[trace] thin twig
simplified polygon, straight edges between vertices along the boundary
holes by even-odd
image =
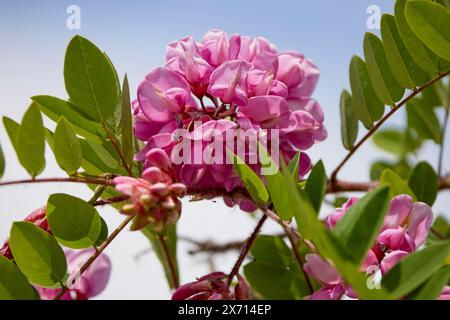
[[[175,289],[179,287],[179,281],[177,271],[169,249],[165,238],[162,234],[158,234],[158,239],[160,242],[162,246],[169,268],[173,284],[175,288]]]
[[[79,276],[81,276],[86,270],[97,258],[108,246],[116,237],[128,224],[134,217],[135,216],[127,216],[122,222],[108,237],[105,241],[105,242],[100,245],[96,251],[82,266],[79,271]],[[64,287],[53,299],[54,300],[58,300],[67,292],[68,288]]]
[[[255,228],[251,234],[242,247],[239,256],[232,269],[228,277],[227,282],[227,284],[229,287],[233,279],[239,271],[240,268],[243,262],[249,251],[255,240],[263,225],[267,218],[267,216],[263,215],[257,224]]]
[[[121,161],[123,166],[129,175],[129,176],[133,176],[132,170],[128,166],[120,148],[117,143],[117,142],[110,132],[106,125],[103,122],[103,127],[107,134],[110,141],[118,155]]]
[[[410,95],[409,95],[396,105],[371,128],[359,141],[347,154],[332,173],[331,176],[331,183],[334,184],[337,180],[337,176],[339,172],[342,168],[354,154],[385,122],[398,110],[403,106],[411,99],[420,93],[425,89],[446,76],[450,74],[450,70],[434,78],[422,86],[414,89]]]
[[[65,178],[50,178],[30,179],[16,180],[12,181],[0,182],[0,186],[14,185],[21,184],[39,183],[60,182],[83,183],[88,184],[93,184],[109,186],[113,186],[114,184],[112,180],[110,180],[99,178],[92,178],[72,177]]]
[[[112,204],[121,202],[127,200],[129,197],[125,195],[121,195],[119,196],[112,197],[105,199],[101,199],[96,201],[91,205],[96,206],[100,206]]]

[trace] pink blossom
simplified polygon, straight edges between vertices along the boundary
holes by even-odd
[[[233,299],[240,300],[245,300],[249,299],[249,287],[243,278],[239,275],[237,275],[238,279],[238,283],[235,288],[233,293],[227,284],[227,275],[222,272],[214,272],[197,279],[197,281],[188,283],[181,286],[173,293],[172,300],[229,300]]]
[[[448,285],[444,287],[439,297],[438,296],[438,300],[450,300],[450,285],[449,287]]]
[[[210,152],[206,137],[197,137],[198,128],[219,132],[218,138],[222,139],[226,130],[236,131],[240,129],[254,131],[268,130],[268,145],[275,144],[269,131],[277,129],[279,133],[279,153],[287,162],[301,150],[300,176],[304,176],[311,167],[311,161],[304,151],[326,138],[327,133],[323,124],[324,117],[320,104],[310,97],[318,81],[318,70],[312,62],[296,52],[278,53],[274,45],[264,38],[235,35],[229,36],[221,30],[211,30],[197,43],[193,37],[186,37],[167,45],[166,66],[152,70],[138,88],[138,99],[133,104],[135,123],[134,130],[137,138],[146,142],[145,146],[134,158],[147,164],[146,153],[155,148],[163,150],[171,161],[174,181],[180,181],[190,188],[221,188],[228,191],[243,185],[230,163],[178,163],[179,154],[184,153],[182,158],[191,159],[201,153]],[[247,210],[256,208],[245,200],[227,198],[226,203],[239,204],[242,209]],[[249,161],[254,152],[249,150],[245,155],[245,161],[259,174],[260,165]],[[200,140],[201,150],[188,151],[180,148]],[[225,154],[216,158],[226,158]]]
[[[362,264],[360,270],[363,272],[374,274],[378,269],[382,276],[395,266],[399,261],[422,245],[427,237],[430,229],[433,214],[429,206],[421,202],[413,203],[412,198],[407,195],[399,195],[392,199],[381,230],[372,248],[368,251],[367,255]],[[305,271],[311,276],[318,280],[324,287],[314,293],[308,298],[313,299],[339,299],[345,294],[350,297],[357,298],[350,287],[344,283],[341,277],[330,263],[316,254],[307,255],[307,262],[304,266]],[[329,229],[333,229],[338,222],[343,217],[353,204],[357,202],[358,198],[351,198],[340,208],[335,209],[325,220],[325,224]]]
[[[80,269],[89,258],[95,253],[95,249],[90,248],[88,249],[78,250],[66,249],[64,250],[66,257],[68,267],[69,279],[70,283],[68,283],[69,290],[61,297],[61,300],[86,300],[96,296],[104,290],[110,278],[111,266],[111,262],[107,255],[101,253],[94,262],[80,275],[79,274]],[[42,300],[51,300],[59,293],[61,289],[53,289],[38,287],[36,288]]]
[[[181,211],[181,204],[177,197],[181,195],[187,190],[184,184],[173,181],[174,172],[172,170],[170,161],[166,153],[160,149],[151,149],[146,156],[146,161],[147,167],[143,172],[140,179],[126,176],[120,176],[113,179],[116,190],[129,197],[129,203],[123,206],[121,213],[128,215],[135,215],[131,229],[136,230],[142,229],[150,223],[152,223],[155,230],[159,231],[163,229],[164,225],[168,223],[175,223],[179,218]]]

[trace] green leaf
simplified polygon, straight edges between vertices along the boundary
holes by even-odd
[[[437,75],[439,71],[436,66],[433,62],[435,60],[435,56],[429,52],[423,44],[412,30],[407,21],[405,15],[405,9],[406,3],[410,0],[397,0],[395,4],[395,17],[399,33],[403,41],[405,46],[409,52],[413,60],[425,71],[432,76]]]
[[[358,134],[358,119],[354,113],[353,100],[351,94],[347,90],[343,90],[340,99],[340,107],[341,129],[341,136],[343,145],[348,151],[352,148],[357,138]]]
[[[5,116],[2,119],[5,128],[10,140],[13,147],[17,154],[18,151],[17,144],[17,137],[19,132],[20,126],[21,125],[12,119]]]
[[[94,119],[105,121],[114,114],[118,99],[118,92],[120,92],[116,78],[115,72],[108,59],[101,50],[96,47],[92,42],[78,35],[77,35],[69,43],[66,53],[64,65],[64,77],[66,89],[70,97],[71,101]]]
[[[406,5],[405,12],[406,18],[411,28],[416,34],[421,41],[438,55],[447,60],[450,60],[450,33],[447,31],[450,30],[450,11],[442,6],[429,1],[409,1]]]
[[[5,170],[5,160],[3,151],[1,145],[0,146],[0,179],[2,178]]]
[[[348,211],[333,229],[333,233],[336,237],[347,250],[352,253],[352,257],[359,266],[365,258],[369,249],[371,248],[380,230],[383,223],[384,217],[387,211],[389,202],[389,188],[385,187],[380,187],[369,193],[362,198],[356,203],[352,205]]]
[[[325,196],[326,192],[327,184],[327,177],[324,166],[321,159],[313,168],[310,174],[306,183],[305,190],[308,195],[312,205],[317,213],[321,212],[320,211],[321,205]]]
[[[417,66],[404,44],[398,31],[396,22],[394,16],[386,14],[382,16],[381,25],[381,32],[385,50],[388,61],[393,74],[400,85],[406,88],[413,88],[417,85],[425,83],[429,78],[427,74]]]
[[[419,163],[413,170],[410,177],[408,182],[409,186],[416,196],[418,200],[426,203],[432,206],[436,199],[438,191],[438,184],[439,180],[437,175],[432,167],[428,163],[424,161]]]
[[[410,295],[408,297],[409,300],[435,300],[441,293],[444,287],[450,280],[450,266],[446,266],[438,271],[431,277],[422,285]]]
[[[90,174],[96,175],[106,173],[113,173],[121,175],[126,175],[126,173],[120,165],[119,160],[113,157],[110,152],[106,149],[104,145],[92,141],[80,139],[80,143],[82,151],[83,157],[81,165],[86,171]]]
[[[404,93],[404,89],[397,82],[392,72],[387,59],[382,41],[378,37],[371,33],[366,33],[364,40],[364,53],[367,65],[367,69],[376,93],[382,102],[387,105],[393,106],[395,102],[401,99]]]
[[[106,136],[105,132],[101,124],[91,120],[82,114],[82,111],[77,108],[74,104],[55,97],[42,95],[32,97],[32,100],[37,103],[41,111],[50,119],[57,123],[62,116],[72,124],[74,129],[77,134],[83,137],[100,143]]]
[[[269,192],[271,201],[274,206],[279,217],[283,220],[289,220],[292,216],[292,208],[289,202],[289,197],[285,190],[284,182],[284,178],[281,172],[277,166],[263,146],[260,145],[258,146],[259,158],[263,168],[267,168],[274,169],[275,173],[269,172],[273,170],[268,170],[269,174],[263,176],[266,182],[267,188]],[[295,178],[292,176],[295,181],[298,181],[298,178]]]
[[[402,179],[406,179],[410,176],[411,168],[406,160],[404,160],[404,159],[397,162],[378,161],[374,162],[371,166],[370,173],[370,178],[372,181],[376,180],[380,180],[382,172],[387,168],[391,169],[399,175]]]
[[[390,199],[398,195],[405,194],[410,195],[414,201],[418,201],[415,195],[404,180],[397,175],[397,173],[390,169],[385,169],[381,175],[380,181],[380,185],[384,186],[386,185],[390,187]]]
[[[76,173],[81,164],[82,158],[82,153],[80,143],[73,130],[69,122],[65,118],[61,118],[58,123],[54,134],[54,138],[53,147],[56,160],[59,166],[70,175],[72,175]]]
[[[413,99],[408,102],[406,107],[408,126],[416,131],[422,138],[427,139],[432,139],[435,143],[440,144],[441,142],[441,127],[438,119],[432,106],[426,105],[422,100],[418,99]]]
[[[33,287],[29,284],[28,280],[13,262],[2,256],[0,256],[0,300],[36,300],[37,298]]]
[[[384,112],[384,105],[378,98],[375,92],[367,70],[366,64],[362,59],[357,56],[353,56],[350,66],[350,82],[352,91],[354,112],[358,118],[364,125],[368,129],[372,127],[373,121],[380,119]]]
[[[288,300],[300,299],[310,293],[304,276],[291,250],[280,237],[262,235],[257,237],[251,248],[250,253],[255,260],[244,266],[244,273],[247,280],[253,289],[264,299],[290,299]]]
[[[299,175],[299,171],[301,158],[301,153],[302,152],[298,151],[289,163],[288,168],[288,170],[294,178],[294,179],[298,179]]]
[[[161,243],[158,238],[158,234],[152,228],[151,223],[141,230],[145,237],[147,237],[161,264],[163,268],[170,288],[173,289],[175,288],[171,274],[170,268]],[[165,227],[163,236],[164,236],[167,243],[170,255],[174,263],[175,267],[178,277],[179,277],[179,270],[177,260],[177,233],[176,224],[170,224]]]
[[[241,179],[246,188],[252,197],[258,204],[263,205],[267,203],[269,199],[269,194],[266,188],[261,180],[257,174],[241,159],[237,156],[228,151],[233,158],[233,164],[234,168]]]
[[[43,170],[45,166],[45,142],[44,129],[41,114],[38,106],[33,102],[27,111],[26,111],[16,137],[16,143],[18,159],[21,164],[33,178],[40,174]]]
[[[10,236],[10,247],[16,263],[19,268],[31,282],[37,285],[45,287],[50,287],[63,281],[66,275],[67,266],[66,262],[66,258],[63,251],[54,238],[50,234],[29,222],[14,222],[11,229]]]
[[[65,194],[53,194],[48,198],[47,205],[47,219],[53,234],[58,241],[65,246],[76,249],[78,249],[90,247],[97,243],[102,227],[101,217],[93,206],[86,202],[78,198]]]
[[[105,242],[108,237],[109,233],[108,227],[104,219],[100,217],[101,221],[101,230],[97,240],[95,244],[94,245],[98,247],[99,246]]]
[[[399,298],[409,293],[425,281],[431,276],[443,265],[446,258],[450,251],[450,240],[432,245],[422,250],[411,253],[394,266],[382,279],[382,286],[391,292],[391,293],[395,298]]]
[[[415,137],[407,130],[400,130],[392,128],[388,128],[379,130],[373,135],[372,140],[377,147],[385,151],[398,155],[402,157],[409,153],[414,152],[421,146],[421,141]]]
[[[125,75],[123,83],[122,92],[122,104],[121,127],[121,141],[122,151],[125,159],[130,168],[132,167],[133,161],[133,137],[132,118],[131,111],[130,96],[128,80],[127,75]]]

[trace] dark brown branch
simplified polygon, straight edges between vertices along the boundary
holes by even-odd
[[[93,184],[110,186],[114,185],[112,180],[110,180],[99,178],[77,177],[69,177],[67,178],[48,178],[32,179],[28,179],[18,180],[12,181],[0,182],[0,186],[14,185],[21,184],[39,183],[62,182],[80,183],[89,184]]]
[[[450,70],[441,74],[431,80],[422,86],[414,89],[410,95],[405,98],[396,105],[373,126],[359,141],[347,154],[332,173],[331,176],[331,181],[334,185],[337,181],[337,176],[339,172],[342,168],[360,147],[381,127],[393,114],[408,102],[408,101],[416,96],[428,87],[450,74]]]
[[[268,216],[264,215],[263,215],[256,226],[252,233],[246,241],[242,247],[241,251],[237,260],[228,276],[227,283],[229,287],[233,279],[239,271],[240,268],[251,247],[256,239],[256,238]]]

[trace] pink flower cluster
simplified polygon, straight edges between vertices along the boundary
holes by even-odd
[[[101,253],[94,262],[80,275],[79,274],[80,269],[87,260],[95,253],[95,249],[91,248],[87,249],[79,250],[64,249],[68,267],[69,278],[68,276],[68,285],[69,289],[59,300],[87,300],[101,293],[105,288],[109,280],[111,268],[111,262],[107,255]],[[53,289],[38,287],[36,288],[42,300],[51,300],[59,293],[61,289]]]
[[[146,146],[135,158],[144,162],[146,153],[153,148],[162,148],[172,160],[177,179],[189,187],[194,186],[198,188],[225,188],[228,192],[242,183],[234,172],[231,164],[218,163],[176,163],[173,153],[175,146],[180,143],[180,139],[193,141],[203,139],[212,131],[223,133],[228,130],[277,130],[279,134],[279,153],[288,162],[298,151],[310,148],[315,142],[324,140],[328,136],[323,124],[324,116],[319,103],[311,98],[319,77],[319,72],[314,63],[297,52],[277,52],[272,44],[264,38],[252,38],[235,34],[230,37],[221,30],[208,31],[200,42],[196,42],[193,37],[186,37],[167,46],[166,65],[152,70],[140,84],[134,104],[135,134],[138,139],[147,142]],[[310,168],[310,161],[307,155],[302,152],[300,174],[304,175]],[[187,132],[181,137],[173,134],[181,128]],[[255,208],[241,202],[241,207],[249,210]],[[202,151],[207,148],[207,144],[203,142]]]
[[[385,217],[383,226],[379,234],[376,239],[375,243],[369,251],[361,267],[361,271],[374,276],[377,272],[381,276],[385,274],[403,258],[414,251],[424,243],[428,235],[431,226],[433,215],[431,208],[427,204],[420,202],[414,203],[411,197],[407,195],[399,195],[392,199],[390,205],[388,213]],[[345,294],[351,298],[357,298],[350,286],[346,285],[341,277],[335,269],[326,261],[317,254],[310,254],[305,257],[307,261],[304,266],[305,271],[311,276],[318,280],[323,286],[322,288],[312,294],[309,298],[316,300],[330,299],[335,300],[339,299]],[[336,209],[326,218],[325,223],[329,229],[333,229],[336,224],[345,214],[348,210],[359,199],[355,198],[351,198],[340,208]]]
[[[173,293],[172,300],[233,300],[231,299],[240,300],[248,300],[250,296],[249,288],[243,277],[237,274],[238,282],[234,289],[234,292],[232,292],[226,282],[228,276],[222,272],[214,272],[197,279],[197,281],[188,283],[181,286]]]
[[[186,186],[181,183],[173,183],[173,172],[171,169],[171,164],[167,155],[163,150],[155,148],[149,151],[146,155],[146,168],[143,172],[141,178],[135,178],[126,176],[122,176],[114,178],[115,187],[117,191],[129,196],[129,203],[123,206],[121,213],[129,215],[135,215],[131,229],[134,230],[139,230],[151,223],[156,231],[161,231],[166,223],[175,223],[178,219],[181,213],[181,204],[177,197],[183,194],[186,190]]]

